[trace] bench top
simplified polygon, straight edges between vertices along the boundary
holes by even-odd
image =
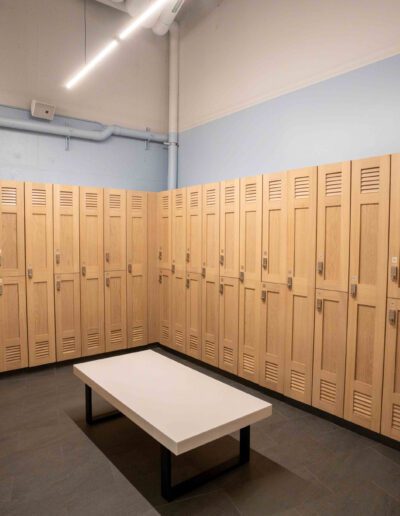
[[[74,374],[98,394],[159,442],[176,455],[180,454],[212,441],[272,415],[272,405],[256,397],[206,375],[152,350],[145,350],[123,355],[101,359],[74,365]]]

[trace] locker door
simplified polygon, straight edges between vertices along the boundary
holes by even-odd
[[[53,266],[53,224],[52,185],[39,183],[25,183],[25,209],[26,243],[27,291],[28,334],[29,350],[29,365],[34,366],[49,363],[55,361],[55,336],[54,313]]]
[[[24,210],[24,183],[12,181],[0,181],[0,274],[2,277],[19,276],[25,276],[25,233]]]
[[[126,190],[106,189],[104,191],[104,241],[105,263],[105,271],[126,271]]]
[[[246,280],[240,284],[239,295],[239,358],[238,371],[240,376],[258,384],[259,366],[259,348],[260,326],[260,281]]]
[[[389,246],[389,265],[388,269],[389,273],[388,284],[388,297],[393,298],[400,299],[400,274],[399,270],[400,260],[400,154],[391,155],[391,168],[390,207],[390,223]]]
[[[81,355],[81,344],[80,305],[80,277],[79,273],[70,273],[70,274],[55,275],[55,309],[56,331],[56,341],[57,361],[65,360],[80,357]]]
[[[214,277],[219,275],[219,239],[220,217],[220,196],[219,183],[212,183],[203,186],[202,227],[202,271],[203,277],[207,274]]]
[[[26,296],[25,277],[10,277],[0,279],[0,372],[27,367],[28,363],[27,326],[26,315]]]
[[[202,186],[195,186],[187,189],[187,236],[186,241],[187,249],[187,271],[201,274],[202,260]]]
[[[260,355],[259,378],[260,384],[272,390],[283,393],[284,387],[284,367],[286,313],[287,309],[286,298],[286,286],[275,283],[261,283],[261,290],[260,319]]]
[[[317,288],[348,292],[348,286],[350,219],[350,194],[351,166],[350,162],[346,162],[318,167],[318,196],[317,251],[317,271],[316,284]]]
[[[105,343],[107,352],[123,349],[127,347],[126,307],[126,271],[111,271],[105,273]]]
[[[166,191],[157,193],[157,210],[158,226],[157,230],[158,238],[158,265],[160,269],[169,270],[171,269],[172,232],[172,200],[171,191]]]
[[[202,282],[201,275],[197,273],[187,273],[186,278],[186,322],[186,346],[187,354],[196,358],[201,359],[202,355],[201,335],[202,323]]]
[[[345,405],[344,418],[375,431],[380,430],[382,385],[384,350],[387,280],[388,233],[390,167],[390,155],[352,162],[352,187],[350,265],[350,284],[346,368]]]
[[[288,172],[288,309],[285,360],[285,395],[311,405],[312,368],[313,364],[314,301],[316,237],[316,209],[317,187],[317,171],[316,166]]]
[[[226,277],[239,278],[239,246],[240,216],[239,208],[240,206],[240,186],[239,179],[220,182],[220,271],[220,275]]]
[[[186,273],[181,271],[177,271],[171,275],[171,303],[172,309],[171,316],[172,334],[171,332],[172,346],[173,348],[181,352],[186,352]]]
[[[148,343],[160,342],[160,291],[158,261],[158,222],[157,205],[158,193],[154,192],[147,192],[147,224],[148,228],[147,233],[147,301],[148,337]]]
[[[82,355],[86,356],[105,352],[104,325],[104,284],[103,237],[103,190],[98,188],[80,188],[80,248],[81,270],[81,329]]]
[[[239,314],[239,282],[238,278],[221,277],[219,288],[220,295],[219,308],[219,339],[220,343],[219,354],[219,367],[234,374],[238,374],[238,350],[239,328],[238,322]]]
[[[159,275],[160,293],[159,297],[160,309],[160,343],[173,348],[173,339],[171,315],[172,282],[171,277],[171,271],[164,269],[159,271]]]
[[[239,276],[241,281],[248,280],[261,281],[261,251],[262,229],[262,176],[255,176],[240,179],[240,271]]]
[[[386,340],[384,370],[383,400],[382,403],[382,420],[381,433],[387,436],[400,441],[400,343],[399,328],[400,300],[396,299],[388,299],[387,327],[386,332]]]
[[[186,248],[186,226],[187,222],[186,211],[186,205],[187,193],[186,189],[172,190],[172,271],[176,270],[181,273],[186,271],[186,267],[188,259]]]
[[[348,298],[347,293],[327,290],[316,290],[314,349],[313,390],[312,406],[343,418],[346,349],[347,327],[347,312]]]
[[[79,272],[79,187],[75,186],[53,185],[53,192],[54,214],[54,272],[58,274],[65,273],[75,273]]]
[[[263,175],[263,201],[262,246],[262,281],[273,283],[286,283],[287,273],[287,179],[286,171],[281,173],[267,174]]]
[[[214,366],[218,367],[219,351],[219,280],[219,275],[212,275],[207,273],[206,276],[202,281],[202,360]]]
[[[148,343],[148,330],[147,325],[148,321],[147,306],[147,259],[148,255],[147,248],[148,235],[147,228],[147,193],[143,192],[127,191],[127,260],[128,264],[127,271],[127,315],[128,337],[128,347],[134,347],[144,345]]]

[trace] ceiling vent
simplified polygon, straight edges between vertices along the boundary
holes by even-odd
[[[55,106],[50,105],[40,101],[34,100],[32,100],[31,105],[31,113],[32,117],[48,120],[53,120],[55,112]]]

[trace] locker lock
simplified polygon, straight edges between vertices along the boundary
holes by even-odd
[[[201,273],[203,278],[207,277],[206,276],[206,267],[202,267],[202,271]]]
[[[290,289],[292,289],[293,283],[293,278],[290,276],[288,276],[287,281],[287,287]]]
[[[395,325],[396,323],[396,310],[390,309],[389,308],[388,315],[388,319],[390,324]]]
[[[56,264],[60,264],[61,259],[61,255],[60,250],[56,250],[55,256]]]
[[[244,280],[244,271],[240,271],[239,276],[240,281],[243,282]]]
[[[82,276],[86,276],[86,267],[84,264],[82,267]]]
[[[30,279],[34,278],[33,277],[33,271],[32,267],[29,267],[27,271],[28,277]]]
[[[189,250],[186,254],[186,262],[189,263],[190,261],[190,254]]]
[[[267,292],[266,290],[262,290],[261,293],[261,299],[264,303],[266,301],[267,297]]]
[[[59,291],[61,290],[61,281],[58,279],[56,282],[56,290]]]
[[[130,273],[131,275],[132,271],[132,264],[128,264],[128,273]]]
[[[106,286],[109,287],[110,285],[110,278],[108,277],[106,277]]]
[[[351,283],[350,289],[350,293],[353,298],[355,298],[357,295],[357,284],[353,283],[352,285]]]
[[[160,273],[159,278],[159,283],[162,284],[162,276]]]
[[[161,262],[162,258],[162,251],[160,250],[158,254],[158,258]]]
[[[262,265],[263,269],[265,269],[266,270],[268,266],[268,259],[265,255],[265,257],[263,257],[262,261]]]
[[[224,264],[224,255],[222,254],[220,254],[219,262],[222,267]]]
[[[398,266],[396,265],[392,265],[390,271],[390,276],[392,281],[397,281],[398,277]]]
[[[111,253],[107,252],[105,254],[105,259],[108,264],[110,261],[110,254]]]
[[[321,312],[322,310],[323,303],[322,299],[318,298],[317,297],[316,303],[316,307],[317,311]]]
[[[176,268],[175,264],[172,264],[171,269],[172,273],[175,273]]]
[[[224,285],[221,283],[220,282],[219,289],[220,294],[223,294],[224,292]]]
[[[322,261],[318,261],[317,266],[317,270],[319,274],[322,274],[323,272],[324,266],[324,262]]]
[[[190,280],[188,279],[186,279],[186,288],[189,288],[190,286]]]

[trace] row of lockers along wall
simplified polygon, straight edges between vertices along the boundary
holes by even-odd
[[[143,192],[9,181],[0,182],[0,371],[40,365],[63,360],[147,344],[147,193]]]
[[[400,439],[400,342],[398,334],[398,318],[400,314],[399,256],[400,250],[400,154],[250,177],[159,193],[157,199],[159,307],[158,332],[161,343],[290,397],[396,439]]]

